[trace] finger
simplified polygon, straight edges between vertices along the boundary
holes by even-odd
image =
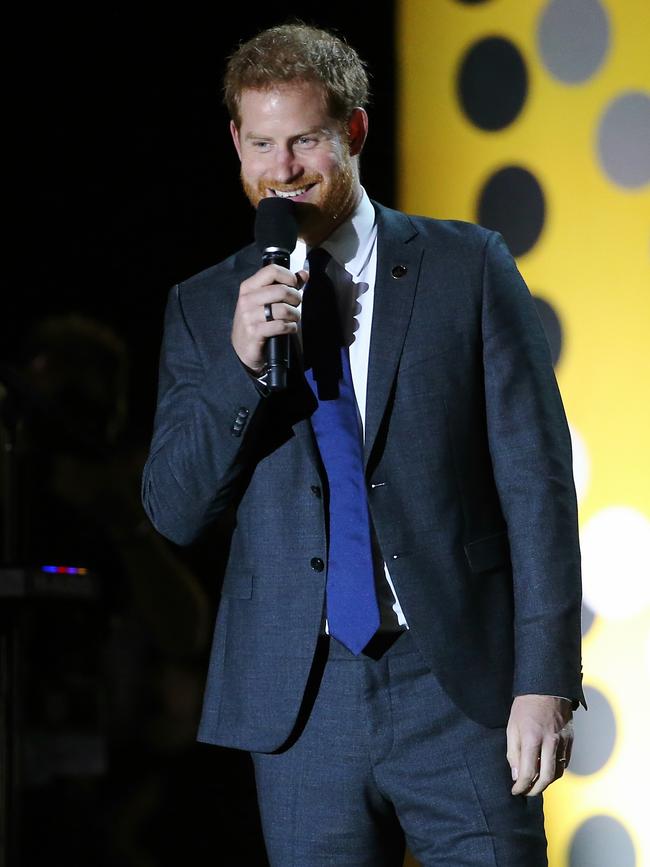
[[[518,773],[518,777],[516,782],[512,789],[512,794],[523,794],[527,793],[538,778],[540,747],[538,741],[534,740],[533,741],[524,739],[521,744]]]
[[[564,753],[565,761],[564,765],[565,769],[568,767],[571,759],[573,743],[573,737],[571,736],[565,740],[564,747]]]
[[[254,341],[263,344],[268,337],[275,336],[279,334],[292,333],[296,333],[298,328],[297,320],[292,320],[288,318],[276,318],[267,321],[262,310],[258,312],[255,320],[248,322],[243,332],[245,339]]]
[[[573,730],[572,726],[566,726],[560,734],[556,757],[556,764],[561,767],[562,773],[568,768],[571,758],[573,742]]]
[[[309,272],[301,269],[296,273],[297,283],[297,287],[300,291],[308,281],[309,277]]]
[[[265,313],[265,305],[258,305],[252,309],[242,309],[236,313],[233,324],[232,339],[239,356],[250,367],[254,366],[249,362],[252,358],[257,356],[257,349],[251,353],[250,341],[256,344],[259,349],[269,337],[284,334],[297,333],[299,313],[293,306],[277,303],[272,306],[273,319],[267,320]]]
[[[275,284],[285,285],[291,287],[297,288],[299,281],[297,275],[288,269],[276,264],[272,264],[262,268],[250,277],[243,281],[240,287],[240,294],[246,294],[257,291],[259,288]]]
[[[557,751],[560,744],[560,739],[558,735],[554,735],[544,739],[541,750],[539,765],[539,773],[537,779],[527,793],[528,796],[534,796],[539,794],[563,773],[563,765],[557,761],[557,757],[564,757]]]
[[[508,726],[506,731],[507,743],[507,748],[506,757],[511,769],[511,774],[513,781],[517,781],[519,772],[520,758],[520,739],[518,727]]]
[[[296,307],[282,302],[274,302],[276,303],[265,304],[261,306],[259,316],[261,321],[267,322],[276,321],[284,321],[297,322],[300,318],[300,314]],[[270,314],[271,315],[267,315],[267,308]]]
[[[267,303],[286,303],[296,308],[301,302],[302,296],[298,289],[278,283],[258,287],[254,290],[240,295],[240,306],[245,310],[255,309]]]
[[[292,334],[297,333],[298,326],[296,322],[280,320],[274,320],[267,322],[263,322],[259,324],[255,332],[255,338],[263,342],[267,340],[271,337],[287,334]]]

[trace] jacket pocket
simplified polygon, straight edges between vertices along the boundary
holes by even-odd
[[[509,565],[510,561],[510,553],[507,530],[469,542],[464,547],[466,556],[472,573],[479,573]]]

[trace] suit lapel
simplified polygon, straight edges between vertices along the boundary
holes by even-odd
[[[368,373],[365,428],[364,464],[367,465],[389,398],[411,316],[423,251],[422,245],[417,242],[417,231],[407,216],[399,212],[389,210],[373,202],[377,213],[378,226],[377,249],[377,266]]]

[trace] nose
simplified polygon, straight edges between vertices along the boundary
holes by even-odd
[[[284,183],[289,183],[296,179],[303,172],[303,168],[290,145],[288,144],[277,148],[275,156],[275,169],[276,179]]]

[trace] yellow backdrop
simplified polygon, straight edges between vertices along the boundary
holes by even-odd
[[[410,213],[480,222],[479,203],[485,183],[499,170],[512,165],[528,170],[544,191],[544,218],[538,240],[517,258],[519,267],[534,295],[548,303],[559,321],[563,337],[556,371],[573,435],[576,480],[579,497],[585,598],[583,655],[585,688],[593,700],[593,713],[577,712],[575,768],[547,792],[546,807],[550,867],[625,867],[650,864],[649,754],[650,722],[650,5],[646,0],[490,0],[470,3],[457,0],[402,0],[398,5],[399,112],[397,121],[399,206]],[[519,112],[499,129],[482,129],[468,114],[458,90],[459,76],[471,47],[492,36],[508,40],[520,54],[527,73],[527,91]]]

